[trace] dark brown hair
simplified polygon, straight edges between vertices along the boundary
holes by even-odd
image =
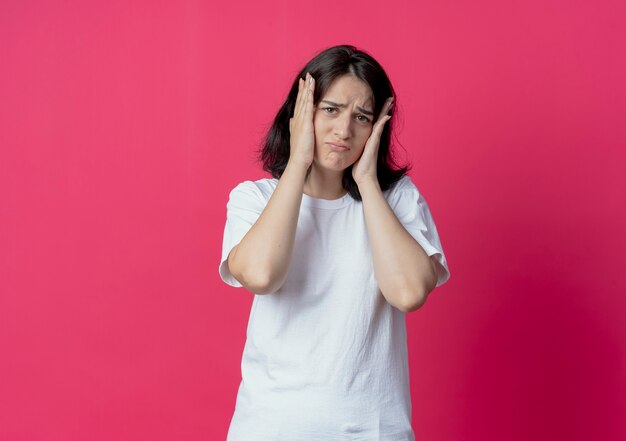
[[[368,54],[349,45],[340,45],[322,51],[306,64],[295,78],[287,98],[279,110],[265,138],[264,144],[259,152],[259,158],[263,165],[263,169],[268,172],[275,178],[280,178],[285,169],[290,156],[290,140],[289,119],[293,116],[300,78],[304,79],[308,71],[315,79],[314,104],[318,103],[336,78],[348,74],[353,75],[370,86],[374,96],[374,121],[378,118],[386,99],[395,96],[390,80],[381,65]],[[389,189],[409,170],[409,166],[399,167],[393,158],[391,136],[395,120],[395,112],[391,112],[392,117],[385,125],[380,140],[377,164],[377,175],[382,191]],[[352,176],[352,165],[344,171],[342,185],[354,199],[361,201],[359,189]],[[397,97],[393,106],[397,108]]]

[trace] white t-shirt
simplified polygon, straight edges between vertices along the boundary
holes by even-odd
[[[323,441],[346,440],[413,441],[405,319],[405,314],[388,303],[377,286],[362,205],[348,194],[337,200],[317,199],[303,194],[289,273],[283,286],[276,293],[254,296],[247,329],[247,338],[241,364],[242,378],[227,441]],[[408,176],[404,176],[393,188],[384,192],[387,201],[402,224],[429,255],[437,255],[438,287],[449,279],[448,265],[428,205]],[[231,249],[238,244],[258,218],[278,183],[278,179],[262,179],[255,182],[245,181],[232,190],[227,206],[227,216],[219,274],[227,284],[236,287],[242,286],[229,272],[226,260]]]

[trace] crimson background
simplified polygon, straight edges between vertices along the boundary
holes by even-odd
[[[321,49],[346,42],[368,50],[385,66],[396,88],[402,158],[413,163],[411,175],[431,207],[451,267],[451,281],[435,291],[423,308],[407,317],[415,433],[420,440],[555,440],[626,439],[626,357],[624,256],[626,107],[625,8],[623,1],[417,1],[308,2],[94,1],[25,1],[0,3],[0,357],[0,440],[224,440],[240,380],[240,362],[252,294],[225,286],[217,274],[228,193],[239,181],[264,177],[253,155],[299,67]]]

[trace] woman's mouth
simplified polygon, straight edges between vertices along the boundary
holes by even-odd
[[[327,143],[333,151],[345,151],[349,150],[349,147],[343,144],[341,144],[329,143],[331,142]]]

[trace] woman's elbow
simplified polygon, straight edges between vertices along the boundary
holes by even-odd
[[[237,266],[237,264],[231,264],[229,261],[229,269],[234,277],[242,284],[244,288],[253,293],[261,295],[274,293],[279,289],[282,284],[277,281],[277,278],[272,276],[270,271],[266,271],[258,268],[256,269],[246,268],[242,269]]]
[[[411,312],[415,311],[423,306],[429,294],[435,289],[437,281],[437,275],[434,261],[431,258],[432,269],[432,273],[427,277],[420,289],[405,289],[403,295],[400,296],[401,302],[399,309],[405,312]]]
[[[428,294],[424,291],[424,292],[418,290],[416,291],[408,291],[401,295],[399,303],[396,307],[400,310],[406,313],[413,312],[417,310],[423,306],[427,298]]]
[[[405,286],[398,297],[399,301],[398,309],[404,312],[412,312],[422,307],[426,301],[429,294],[435,289],[437,282],[437,275],[436,262],[434,257],[429,258],[430,264],[430,270],[427,275],[417,281],[413,281],[409,286]]]
[[[244,287],[255,294],[262,295],[270,294],[274,293],[279,289],[282,284],[277,283],[270,278],[261,276],[262,277],[252,278],[249,282],[244,278],[242,284]]]
[[[266,265],[263,261],[251,261],[239,253],[239,246],[235,246],[230,253],[227,261],[228,269],[235,279],[236,279],[242,284],[244,288],[256,294],[271,294],[279,290],[285,281],[286,275],[279,272],[270,265]]]

